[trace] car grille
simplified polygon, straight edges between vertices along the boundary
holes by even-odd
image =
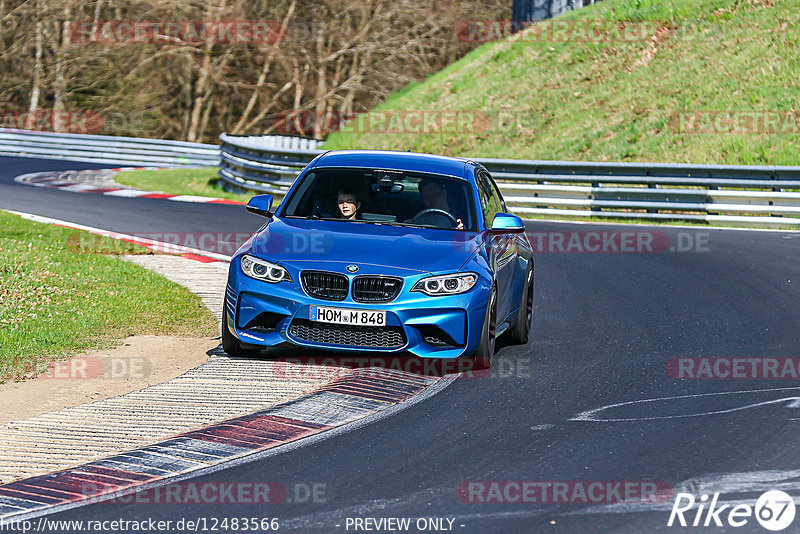
[[[325,300],[340,301],[344,300],[347,296],[348,292],[348,278],[342,274],[326,272],[310,271],[304,271],[301,276],[301,280],[304,290],[311,296]]]
[[[376,327],[330,324],[298,319],[292,322],[289,333],[297,339],[315,343],[387,349],[398,348],[405,345],[406,339],[402,327]]]
[[[354,301],[361,302],[369,302],[374,303],[389,302],[396,298],[399,293],[402,286],[402,280],[397,278],[378,276],[360,276],[355,278],[353,282],[352,295]]]

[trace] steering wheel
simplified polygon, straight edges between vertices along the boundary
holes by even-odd
[[[317,217],[330,218],[334,217],[333,211],[329,205],[325,205],[325,199],[320,199],[316,201],[316,202],[312,210],[312,215]]]
[[[458,226],[458,221],[453,215],[446,211],[441,209],[433,208],[428,208],[430,209],[425,209],[418,213],[414,218],[416,220],[422,216],[429,214],[435,214],[443,216],[447,218],[451,224],[454,229]]]

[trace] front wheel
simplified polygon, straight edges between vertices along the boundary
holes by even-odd
[[[250,357],[258,355],[260,351],[256,350],[243,348],[240,341],[230,332],[227,322],[227,310],[224,309],[221,326],[222,349],[229,355],[235,357]]]
[[[475,355],[476,360],[487,367],[490,365],[491,359],[495,351],[496,335],[497,288],[492,286],[488,303],[479,347]]]
[[[533,268],[530,267],[526,276],[526,280],[521,303],[514,328],[510,331],[510,337],[513,344],[525,344],[528,342],[530,329],[533,313],[534,285]]]

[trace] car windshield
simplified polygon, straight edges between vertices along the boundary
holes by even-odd
[[[329,219],[361,223],[386,224],[458,230],[475,230],[477,226],[474,206],[468,183],[460,179],[444,176],[401,171],[354,169],[320,169],[306,175],[285,201],[282,217],[316,219]]]

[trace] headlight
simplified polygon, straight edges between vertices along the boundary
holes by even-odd
[[[244,274],[252,278],[265,281],[271,283],[278,283],[284,281],[292,281],[288,271],[282,267],[277,265],[254,257],[249,255],[244,255],[241,259],[241,269]]]
[[[477,283],[478,275],[471,273],[465,273],[463,274],[458,274],[435,276],[422,279],[415,284],[411,291],[415,291],[422,292],[430,296],[450,295],[463,293],[471,289]]]

